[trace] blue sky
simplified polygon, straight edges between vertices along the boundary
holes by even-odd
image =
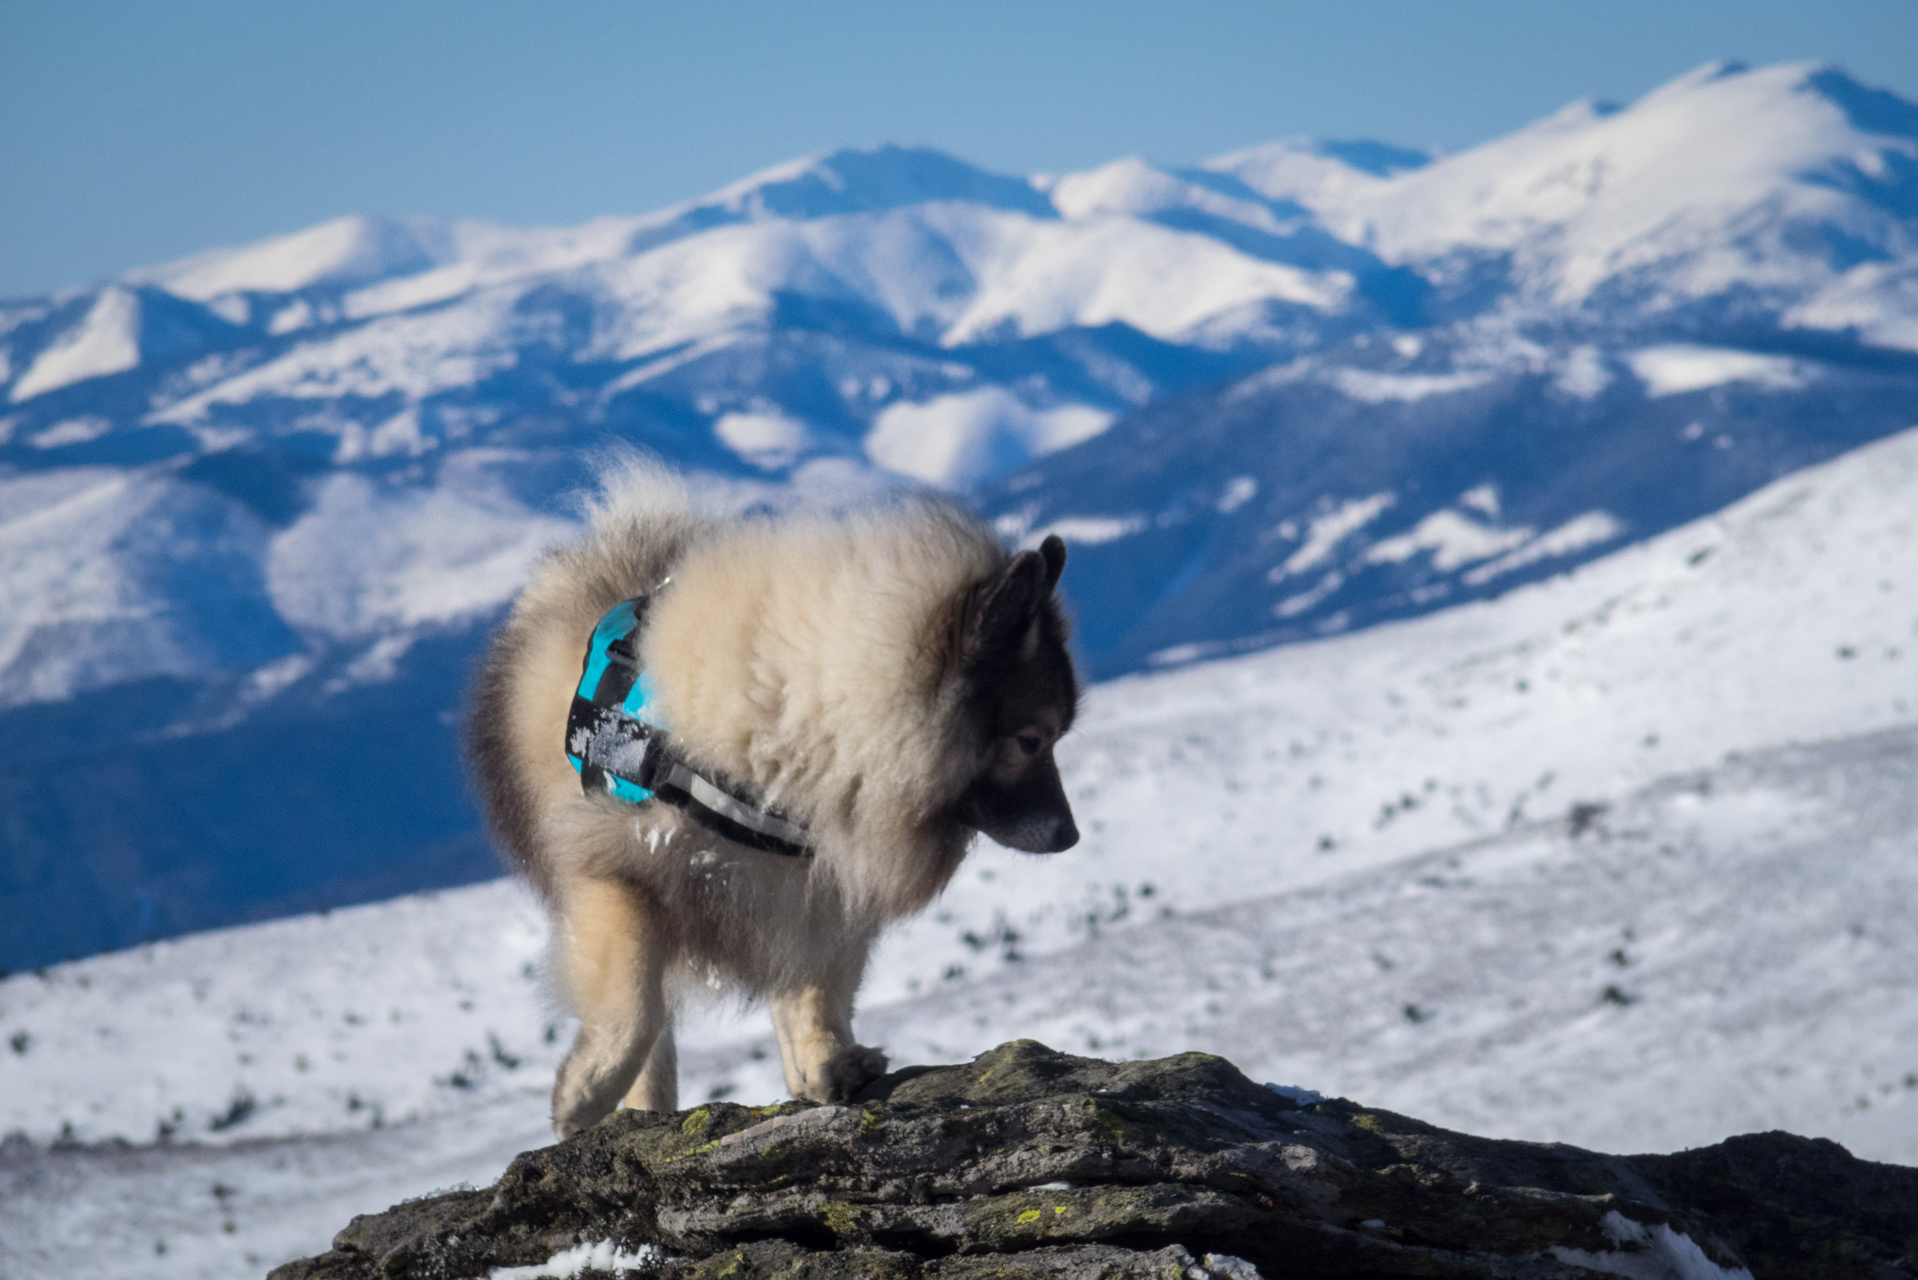
[[[1228,0],[971,3],[516,3],[476,0],[0,0],[0,297],[32,294],[99,279],[129,267],[296,229],[342,213],[424,213],[550,224],[657,208],[804,152],[890,141],[931,144],[1002,172],[1073,170],[1128,154],[1181,163],[1282,136],[1364,137],[1451,151],[1493,137],[1583,95],[1625,101],[1709,58],[1836,61],[1864,81],[1918,99],[1918,4],[1908,0],[1585,0],[1353,0],[1254,4]]]

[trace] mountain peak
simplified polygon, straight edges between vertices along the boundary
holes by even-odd
[[[345,286],[405,272],[423,270],[449,259],[452,254],[447,225],[431,218],[394,219],[350,214],[289,234],[238,247],[214,249],[158,266],[131,271],[124,278],[128,283],[157,285],[176,295],[202,302],[226,294],[250,291],[286,293],[319,285]]]
[[[1352,167],[1380,177],[1387,177],[1422,167],[1430,162],[1432,157],[1429,153],[1371,139],[1332,140],[1319,140],[1313,146],[1313,153],[1339,160]]]
[[[752,218],[804,219],[859,212],[874,212],[934,201],[961,200],[1041,216],[1052,216],[1051,202],[1026,179],[992,173],[933,148],[886,144],[870,148],[844,148],[782,163],[762,171],[694,203],[693,209],[716,207]]]
[[[1711,60],[1674,78],[1658,88],[1655,93],[1682,92],[1749,73],[1751,67],[1740,59],[1725,58]]]
[[[1616,111],[1583,99],[1513,133],[1384,182],[1347,188],[1345,202],[1318,209],[1346,237],[1369,237],[1388,260],[1409,263],[1462,250],[1512,255],[1521,294],[1556,305],[1580,304],[1600,296],[1632,296],[1664,309],[1740,291],[1749,298],[1808,296],[1859,263],[1900,257],[1918,211],[1918,107],[1890,93],[1863,87],[1835,66],[1803,62],[1755,69],[1719,60],[1685,73]],[[1879,312],[1907,308],[1888,294],[1860,313],[1859,330],[1884,330]]]
[[[1421,168],[1432,160],[1430,154],[1371,140],[1329,141],[1294,136],[1209,159],[1200,166],[1205,171],[1230,174],[1267,199],[1293,202],[1311,209],[1340,202],[1359,192],[1369,190],[1389,180],[1393,176]]]
[[[1786,105],[1792,97],[1821,100],[1842,112],[1850,126],[1863,133],[1918,139],[1918,105],[1887,90],[1867,86],[1834,62],[1806,61],[1753,68],[1737,60],[1718,60],[1702,65],[1647,93],[1632,106],[1632,110],[1651,110],[1726,94]]]

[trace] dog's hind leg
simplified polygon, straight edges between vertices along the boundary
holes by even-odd
[[[650,904],[628,884],[594,878],[564,886],[560,915],[560,960],[581,1025],[576,1041],[558,1070],[553,1096],[553,1130],[563,1139],[612,1112],[664,1035],[669,1035],[670,1012],[663,981],[669,952],[665,933]],[[669,1081],[675,1069],[669,1039],[663,1071]]]
[[[669,1023],[658,1035],[637,1078],[623,1099],[627,1108],[669,1113],[677,1109],[677,1070],[676,1047],[673,1029]]]
[[[853,1001],[863,970],[863,954],[849,971],[837,972],[824,982],[776,995],[769,1001],[781,1052],[786,1085],[794,1097],[822,1102],[843,1102],[886,1071],[887,1059],[881,1051],[854,1043],[851,1026]]]

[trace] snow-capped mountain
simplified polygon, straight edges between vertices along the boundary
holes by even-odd
[[[1653,315],[1694,313],[1708,324],[1743,317],[1792,329],[1854,330],[1868,342],[1910,349],[1918,338],[1910,288],[1918,196],[1918,107],[1889,93],[1867,89],[1831,67],[1781,66],[1752,71],[1737,64],[1713,64],[1681,77],[1624,109],[1583,101],[1518,132],[1397,179],[1322,199],[1316,210],[1335,231],[1439,282],[1495,269],[1523,302],[1540,307],[1631,305]]]
[[[1775,478],[1918,420],[1918,108],[1821,66],[1709,67],[1618,110],[1583,103],[1508,137],[1442,160],[1375,143],[1278,143],[1182,169],[1126,160],[1081,174],[1006,178],[924,149],[844,152],[793,162],[672,210],[558,230],[355,217],[0,310],[0,965],[25,965],[183,930],[481,876],[491,869],[452,747],[464,668],[536,553],[574,527],[563,496],[584,480],[592,447],[632,441],[694,471],[714,501],[738,506],[921,482],[963,491],[1016,539],[1055,529],[1077,544],[1069,580],[1088,668],[1101,676],[1406,616],[1507,589],[1710,512]]]
[[[230,448],[303,435],[305,450],[337,463],[542,439],[554,424],[637,433],[692,464],[784,472],[816,458],[871,457],[901,473],[952,485],[973,479],[1008,450],[1023,457],[1086,437],[1126,408],[1196,375],[1178,370],[1185,347],[1255,359],[1374,323],[1355,276],[1378,262],[1351,250],[1324,264],[1311,249],[1247,253],[1212,236],[1182,232],[1158,218],[1057,204],[1033,183],[986,173],[935,152],[891,148],[831,154],[774,169],[685,207],[558,231],[349,218],[263,244],[136,272],[100,290],[14,309],[9,317],[12,435],[41,450],[82,444],[83,426],[45,433],[107,391],[97,380],[118,377],[134,395],[113,426],[143,428],[151,451]],[[992,438],[969,441],[968,423]]]
[[[1372,251],[1419,282],[1422,328],[1368,333],[1149,406],[1089,443],[987,483],[979,500],[1016,537],[1056,530],[1089,546],[1079,558],[1084,647],[1103,671],[1124,670],[1360,626],[1505,589],[1714,510],[1771,479],[1918,421],[1918,107],[1821,67],[1709,65],[1622,109],[1581,102],[1512,135],[1427,165],[1374,175],[1331,171],[1282,143],[1209,162],[1272,201],[1299,201],[1326,232]],[[1119,165],[1099,187],[1109,207],[1138,211],[1172,199],[1169,185]]]

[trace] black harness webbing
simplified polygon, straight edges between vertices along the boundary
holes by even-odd
[[[565,749],[586,793],[604,793],[638,805],[656,799],[681,810],[725,838],[761,851],[794,857],[814,855],[807,832],[777,810],[760,803],[749,787],[692,769],[672,746],[669,732],[648,711],[651,685],[639,664],[638,642],[651,593],[620,603],[600,619],[589,644],[568,721]]]

